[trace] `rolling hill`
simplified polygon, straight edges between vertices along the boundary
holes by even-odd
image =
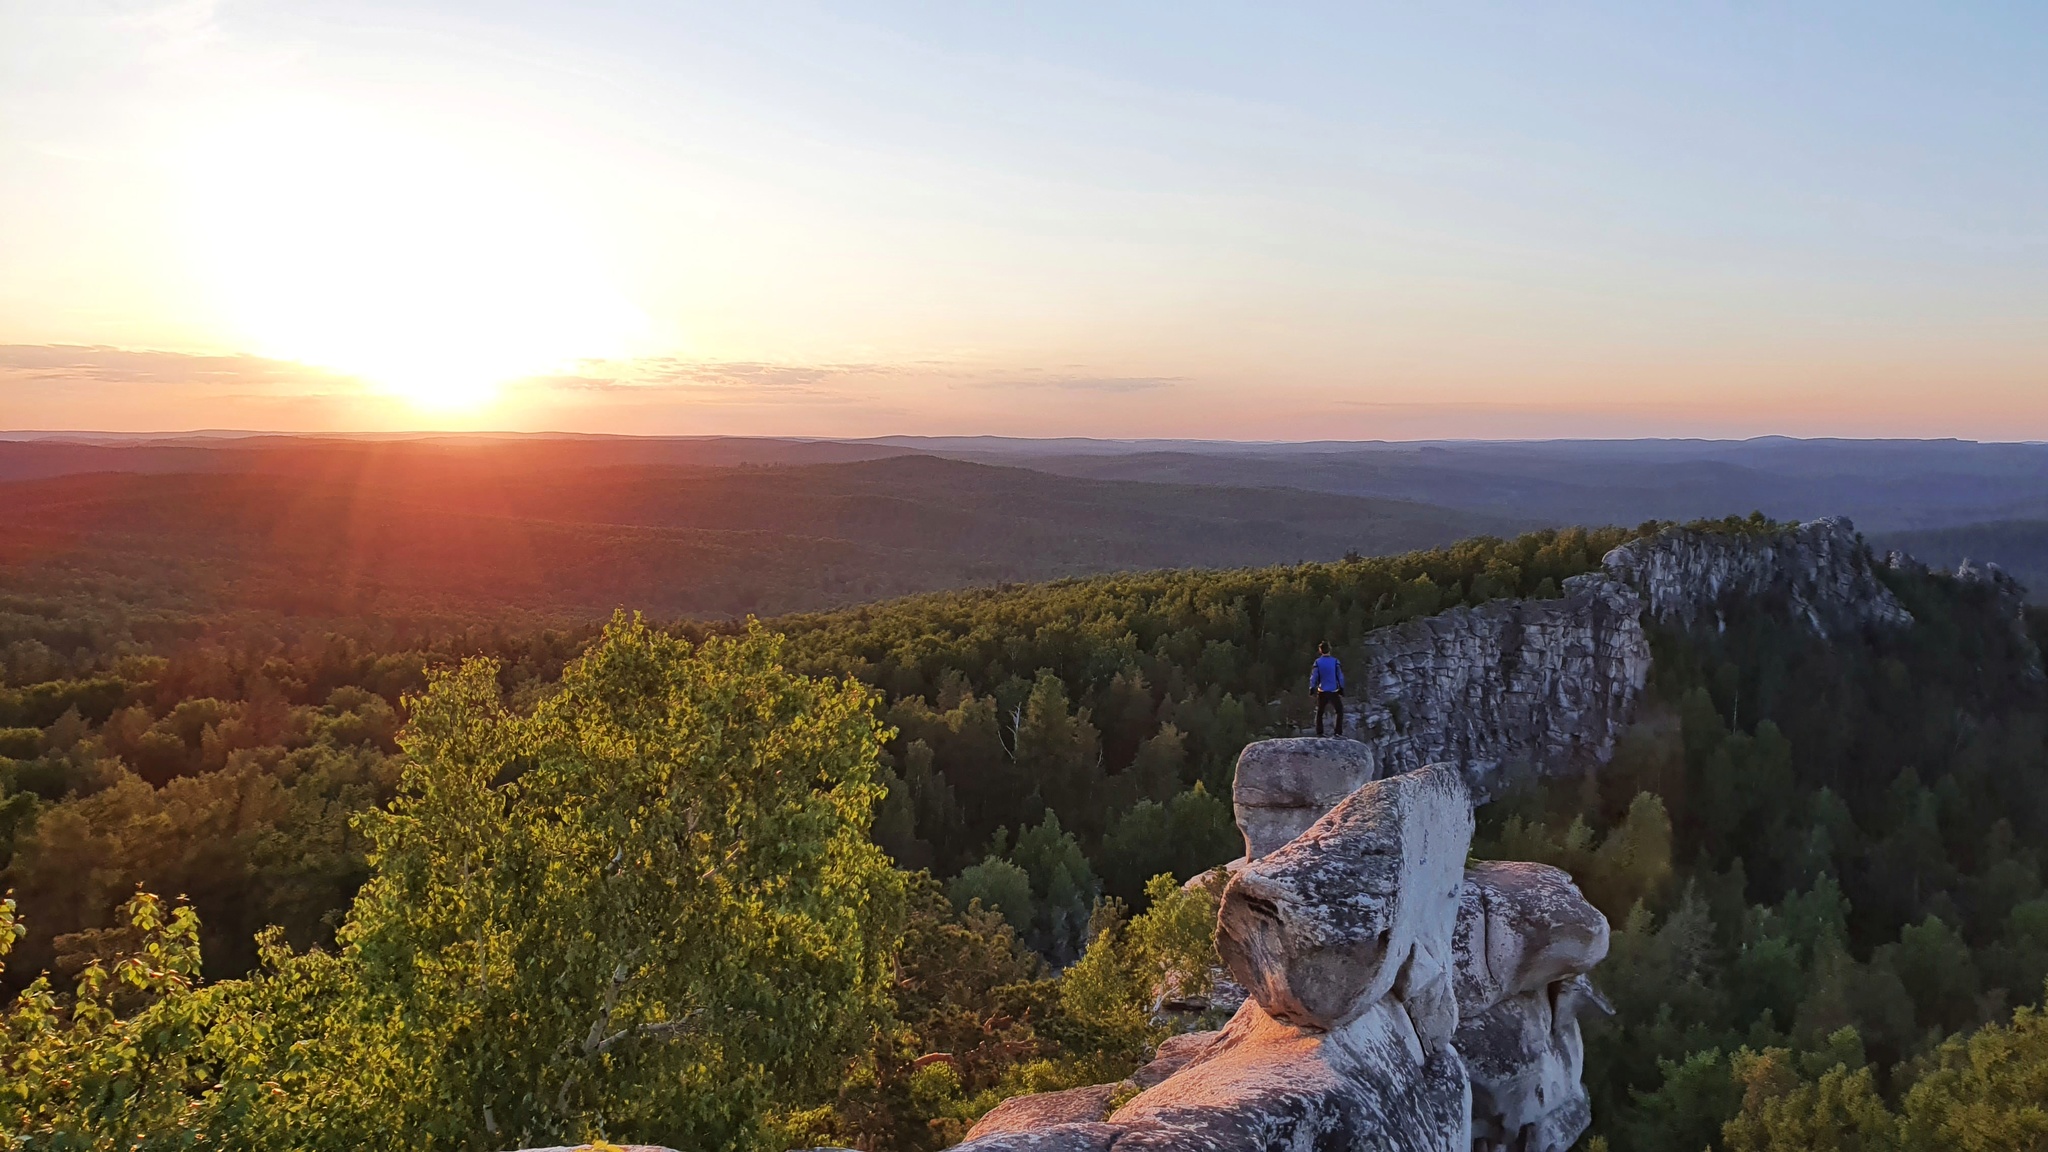
[[[1799,440],[1767,437],[1743,441],[1660,440],[1504,442],[1247,444],[895,438],[885,443],[903,448],[1097,479],[1258,487],[1280,485],[1339,494],[1420,501],[1542,524],[1634,524],[1651,519],[1687,520],[1755,509],[1780,520],[1847,514],[1866,532],[1949,527],[1971,522],[2048,518],[2048,445],[1931,441]]]
[[[709,467],[660,463],[611,463],[587,442],[304,441],[217,449],[203,469],[79,472],[0,484],[0,576],[13,586],[60,583],[79,573],[150,589],[189,609],[260,608],[312,615],[410,614],[480,616],[509,608],[579,619],[627,606],[663,615],[724,616],[826,607],[939,588],[1158,567],[1224,567],[1410,550],[1519,527],[1512,519],[1396,501],[1268,489],[1095,480],[911,454],[825,465]],[[163,445],[106,450],[160,452]]]
[[[2033,603],[2048,604],[2048,520],[2015,520],[1967,524],[1949,528],[1881,534],[1871,541],[1877,550],[1901,549],[1933,567],[1952,569],[1965,559],[1998,564],[2028,588]]]

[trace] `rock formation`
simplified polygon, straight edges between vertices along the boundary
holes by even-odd
[[[1630,588],[1596,573],[1567,580],[1563,597],[1543,600],[1501,600],[1406,622],[1368,635],[1362,667],[1353,670],[1349,731],[1370,747],[1381,776],[1444,760],[1460,764],[1482,793],[1498,778],[1529,773],[1548,775],[1577,771],[1610,758],[1615,741],[1630,722],[1648,674],[1651,652],[1641,624],[1642,602]]]
[[[1156,1060],[1126,1082],[1013,1099],[982,1118],[962,1147],[973,1152],[1234,1151],[1382,1148],[1467,1152],[1473,1148],[1561,1152],[1582,1132],[1590,1116],[1581,1084],[1577,1011],[1598,1001],[1583,975],[1605,954],[1608,926],[1562,872],[1538,864],[1463,866],[1472,830],[1471,797],[1460,769],[1448,763],[1361,784],[1292,839],[1263,851],[1255,849],[1223,890],[1217,949],[1234,979],[1252,994],[1220,1032],[1193,1033],[1169,1039]],[[1361,770],[1355,756],[1320,757],[1289,742],[1246,755],[1265,766],[1267,790],[1248,794],[1289,800],[1325,794]],[[1247,844],[1264,846],[1277,812],[1292,812],[1300,803],[1245,806]]]
[[[2028,589],[1996,563],[1985,563],[1981,565],[1964,556],[1953,575],[1960,584],[1980,586],[1987,590],[2003,614],[2011,619],[2020,635],[2025,636],[2027,632],[2025,617]]]
[[[1651,619],[1687,627],[1718,620],[1720,612],[1734,600],[1762,601],[1781,608],[1825,636],[1869,626],[1901,627],[1913,623],[1910,614],[1876,575],[1877,566],[1849,520],[1828,516],[1780,532],[1760,533],[1671,528],[1613,549],[1602,561],[1607,573],[1641,593]]]
[[[1255,742],[1242,752],[1232,796],[1247,855],[1233,864],[1219,912],[1218,955],[1250,997],[1222,1031],[1176,1037],[1131,1081],[1009,1101],[982,1119],[964,1146],[979,1152],[1018,1150],[1375,1148],[1563,1152],[1589,1125],[1579,1014],[1607,1007],[1586,976],[1608,951],[1608,923],[1561,870],[1531,863],[1463,864],[1471,833],[1470,797],[1513,775],[1575,772],[1605,761],[1633,715],[1650,667],[1645,620],[1686,628],[1718,626],[1738,603],[1780,612],[1824,635],[1912,624],[1847,520],[1824,519],[1773,533],[1672,528],[1613,549],[1599,571],[1567,580],[1562,597],[1460,608],[1371,633],[1352,681],[1351,741],[1302,738]],[[1998,573],[1958,572],[2005,592]]]
[[[1830,636],[1858,628],[1909,626],[1913,619],[1876,574],[1877,567],[1847,519],[1827,518],[1768,534],[1673,527],[1623,545],[1604,557],[1602,571],[1569,579],[1559,599],[1494,601],[1376,630],[1363,639],[1347,703],[1346,731],[1366,748],[1377,777],[1443,761],[1458,763],[1482,796],[1513,778],[1579,773],[1606,761],[1633,716],[1648,674],[1651,655],[1644,619],[1685,627],[1718,625],[1737,602],[1761,603]]]
[[[1578,1018],[1587,1009],[1611,1011],[1585,975],[1607,954],[1609,933],[1606,919],[1586,902],[1566,872],[1546,865],[1521,862],[1482,862],[1466,871],[1453,949],[1457,961],[1456,994],[1460,1021],[1453,1042],[1465,1060],[1472,1085],[1473,1148],[1556,1151],[1570,1147],[1591,1121],[1590,1102],[1582,1083],[1583,1047]]]
[[[1966,556],[1953,575],[1960,584],[1983,587],[1992,598],[1999,612],[2009,620],[2015,642],[2026,655],[2027,664],[2024,674],[2031,680],[2038,682],[2048,673],[2043,664],[2043,656],[2031,633],[2027,618],[2027,588],[1994,562],[1979,565]]]
[[[1248,859],[1261,857],[1293,840],[1348,796],[1380,775],[1375,747],[1354,741],[1304,737],[1256,741],[1244,747],[1237,762],[1233,790],[1236,823],[1246,838]]]
[[[1284,1023],[1325,1031],[1341,1028],[1394,992],[1418,1036],[1447,1041],[1455,1026],[1450,949],[1473,824],[1470,794],[1454,766],[1442,765],[1360,787],[1295,839],[1247,864],[1225,887],[1218,914],[1217,951],[1227,969],[1269,1015]]]

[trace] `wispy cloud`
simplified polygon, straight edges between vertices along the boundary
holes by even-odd
[[[0,381],[51,383],[78,382],[103,384],[238,385],[270,389],[281,386],[324,391],[361,389],[360,383],[349,377],[294,362],[247,355],[211,355],[100,346],[0,344]]]
[[[796,364],[744,361],[692,361],[674,357],[652,357],[636,359],[584,361],[571,373],[536,377],[530,384],[591,391],[674,392],[696,394],[810,395],[836,394],[850,387],[870,387],[904,375],[904,369],[880,364]]]
[[[1023,376],[1006,375],[981,382],[983,386],[993,388],[1048,389],[1105,394],[1121,394],[1147,392],[1175,388],[1189,382],[1188,378],[1143,376],[1138,377],[1067,375]]]
[[[1056,390],[1102,394],[1123,394],[1171,389],[1187,382],[1183,377],[1101,375],[1071,371],[1006,370],[940,361],[815,363],[811,364],[752,361],[696,361],[673,357],[583,362],[574,372],[537,378],[533,383],[554,387],[603,392],[631,391],[646,392],[669,391],[707,397],[743,396],[757,399],[865,396],[903,385],[1002,390]]]
[[[280,430],[383,430],[404,427],[480,427],[661,433],[718,431],[854,435],[977,427],[995,413],[1032,412],[1051,418],[1047,428],[1065,431],[1100,409],[1131,409],[1130,397],[1156,397],[1193,382],[1183,377],[1110,374],[1072,363],[1031,370],[940,360],[813,362],[696,359],[668,356],[583,361],[562,372],[509,382],[493,402],[469,409],[422,410],[368,381],[295,362],[250,355],[202,354],[105,346],[0,344],[0,424],[19,429],[88,428],[123,431],[226,427]],[[1160,407],[1149,398],[1134,406]]]

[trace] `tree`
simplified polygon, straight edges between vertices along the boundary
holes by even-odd
[[[1089,918],[1100,892],[1100,883],[1074,835],[1064,830],[1056,813],[1048,811],[1042,822],[1021,832],[1009,859],[1029,876],[1036,909],[1032,926],[1025,938],[1035,949],[1058,965],[1074,960],[1086,943]]]
[[[1759,1053],[1740,1051],[1733,1060],[1734,1079],[1745,1089],[1740,1112],[1724,1126],[1723,1137],[1730,1152],[1882,1152],[1898,1147],[1896,1122],[1877,1093],[1869,1067],[1852,1070],[1840,1063],[1813,1079],[1801,1076],[1789,1051],[1775,1048]]]
[[[1060,977],[1059,996],[1064,1018],[1056,1027],[1071,1054],[1099,1082],[1124,1076],[1144,1060],[1172,1029],[1160,1016],[1161,1006],[1171,998],[1207,995],[1218,960],[1213,941],[1220,884],[1183,889],[1171,874],[1160,874],[1147,882],[1145,893],[1151,907],[1144,913],[1126,920],[1117,902],[1108,900],[1085,954]]]
[[[1099,738],[1087,708],[1070,713],[1066,684],[1050,671],[1041,669],[1033,684],[1015,735],[1016,760],[1024,766],[1061,822],[1092,840],[1101,834],[1101,806],[1106,778]]]
[[[1902,1118],[1903,1146],[1916,1152],[1991,1152],[1995,1149],[2048,1150],[2048,1015],[2036,1008],[2020,1008],[2008,1026],[1988,1025],[1967,1038],[1950,1038],[1934,1053],[1933,1067],[1905,1093]]]
[[[891,1018],[876,1031],[873,1050],[842,1082],[829,1126],[815,1135],[821,1143],[914,1152],[957,1143],[975,1118],[997,1098],[1003,1077],[1017,1064],[1049,1056],[1054,1046],[1036,1034],[1033,1006],[1053,996],[1041,962],[1019,943],[1014,932],[999,915],[982,909],[956,910],[928,873],[907,877],[909,917],[895,973]]]
[[[51,1147],[185,1146],[481,1149],[569,1140],[646,1138],[684,1147],[777,1147],[776,1125],[829,1097],[846,1065],[885,1017],[902,915],[902,880],[868,838],[882,733],[863,685],[791,675],[779,665],[779,643],[760,631],[692,646],[620,617],[528,715],[506,708],[493,662],[475,659],[431,681],[400,741],[410,760],[393,809],[363,816],[373,874],[339,934],[340,952],[291,952],[276,929],[263,934],[264,972],[196,990],[198,919],[137,896],[114,962],[90,964],[68,1012],[39,980],[11,1012],[0,1053],[11,1131],[70,1132]],[[0,920],[8,944],[16,937],[11,902]],[[110,988],[143,1003],[130,1014]]]
[[[1144,887],[1150,878],[1164,872],[1185,879],[1244,853],[1242,836],[1235,825],[1230,805],[1198,785],[1163,804],[1149,800],[1138,803],[1114,822],[1100,852],[1106,886],[1112,895],[1142,907]]]
[[[980,863],[964,869],[948,886],[948,895],[954,906],[964,915],[978,910],[1001,915],[1014,932],[1021,936],[1031,930],[1035,915],[1031,876],[1022,868],[998,855],[991,855]]]
[[[197,917],[187,904],[167,910],[155,896],[140,892],[122,909],[127,946],[106,961],[90,963],[79,974],[74,995],[61,1004],[47,978],[35,979],[0,1017],[0,1139],[48,1149],[188,1146],[205,1117],[190,1106],[216,1079],[199,1042],[204,1033],[204,998],[194,994],[200,959]],[[16,901],[0,900],[0,960],[26,931],[16,918]]]
[[[419,1130],[455,1138],[478,1131],[501,1143],[644,1136],[675,1144],[740,1146],[763,1139],[762,1123],[776,1106],[818,1096],[882,1009],[900,902],[900,881],[865,833],[874,803],[880,735],[869,691],[856,682],[804,679],[781,669],[779,641],[759,631],[692,647],[621,616],[526,718],[503,708],[493,664],[471,660],[416,699],[403,746],[413,760],[393,810],[366,818],[376,875],[361,893],[343,937],[368,986],[405,1004],[408,1040],[423,1042],[420,1097],[433,1103]]]

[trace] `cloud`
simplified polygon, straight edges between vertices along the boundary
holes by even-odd
[[[0,423],[12,429],[146,431],[234,428],[280,431],[381,431],[428,427],[621,432],[856,435],[971,429],[1067,431],[1094,426],[1105,409],[1133,407],[1126,397],[1154,396],[1191,382],[1182,377],[1111,375],[1070,363],[1035,369],[941,360],[793,362],[695,359],[675,356],[586,360],[554,373],[506,383],[494,402],[463,409],[422,409],[369,381],[295,362],[252,355],[191,353],[92,345],[0,344]]]
[[[1127,377],[1068,372],[998,370],[937,361],[894,363],[861,362],[805,364],[756,361],[696,361],[673,357],[650,357],[630,360],[585,361],[572,373],[540,377],[529,382],[540,386],[601,393],[672,392],[703,399],[796,400],[844,400],[870,397],[905,385],[996,390],[1058,390],[1109,395],[1156,391],[1187,383],[1183,377]]]
[[[533,378],[529,383],[550,387],[603,392],[674,392],[707,395],[746,393],[768,398],[778,394],[819,396],[843,393],[850,384],[872,386],[904,375],[904,369],[876,364],[825,364],[809,365],[748,361],[691,361],[673,357],[648,357],[629,360],[597,360],[581,362],[574,372]]]
[[[390,403],[362,380],[294,362],[247,355],[212,355],[101,346],[0,344],[0,425],[12,430],[78,430],[145,432],[222,428],[280,431],[382,430],[390,421],[378,418]]]
[[[268,391],[286,388],[304,391],[360,390],[362,384],[352,378],[298,363],[247,355],[209,355],[98,346],[0,344],[0,380],[22,383],[59,384],[74,382],[109,385],[229,385]]]
[[[985,386],[995,388],[1045,388],[1103,394],[1127,394],[1175,388],[1189,382],[1186,377],[1136,377],[1068,376],[1053,375],[1044,377],[1003,377],[985,382]]]

